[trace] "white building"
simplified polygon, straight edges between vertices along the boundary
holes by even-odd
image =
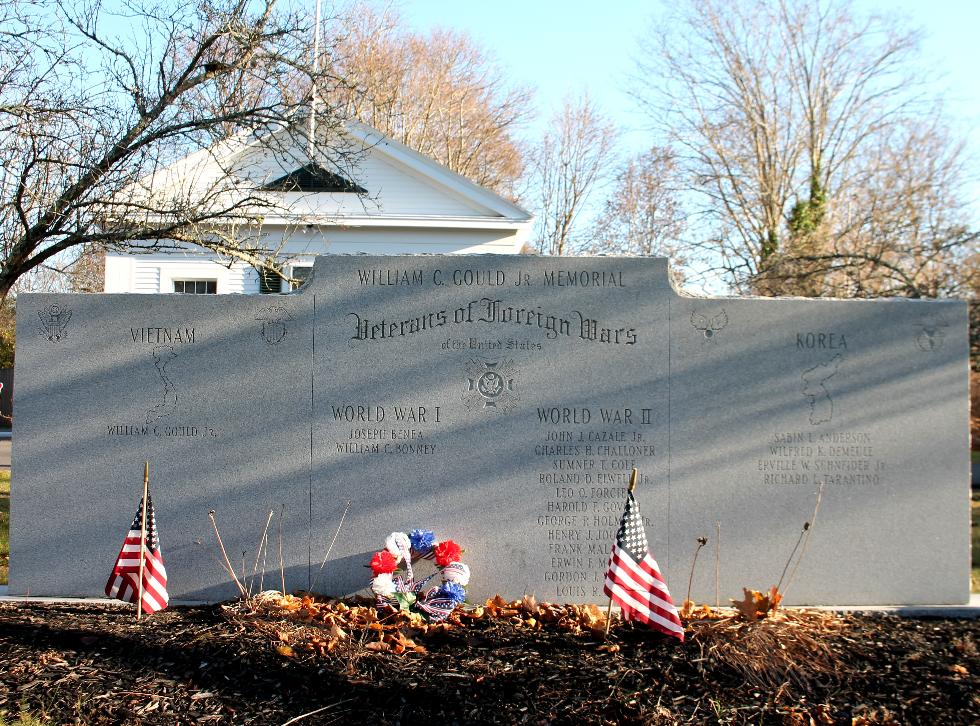
[[[273,153],[268,144],[229,143],[219,151],[212,149],[190,155],[147,182],[148,188],[166,185],[210,184],[233,171],[239,190],[279,195],[280,215],[267,217],[251,233],[266,249],[279,249],[290,276],[302,280],[316,255],[362,253],[386,255],[429,253],[519,253],[530,237],[531,215],[519,206],[447,169],[438,163],[360,123],[348,123],[345,130],[353,147],[361,153],[350,179],[311,163],[298,137],[284,153]],[[281,292],[284,288],[278,277],[261,276],[249,264],[220,262],[215,254],[190,248],[177,251],[160,251],[143,254],[107,253],[105,264],[105,292],[164,293],[168,292],[223,293]]]

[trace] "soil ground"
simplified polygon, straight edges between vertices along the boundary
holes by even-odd
[[[763,723],[786,724],[977,724],[980,720],[980,620],[901,619],[890,616],[815,616],[821,624],[812,649],[797,638],[806,621],[785,623],[776,631],[763,622],[720,626],[705,621],[690,623],[684,644],[630,624],[615,624],[606,644],[595,631],[568,632],[517,618],[485,617],[460,626],[413,636],[419,648],[398,654],[371,649],[372,630],[351,631],[340,646],[329,650],[286,647],[282,642],[310,636],[317,623],[221,607],[171,608],[136,624],[131,609],[97,605],[0,603],[0,717],[13,721],[22,709],[45,722],[66,724],[234,724],[429,723],[442,725],[479,723],[586,724]],[[762,672],[741,668],[737,648],[752,649]]]

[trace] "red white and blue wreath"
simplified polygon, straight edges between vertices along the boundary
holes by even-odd
[[[462,550],[453,540],[437,541],[431,530],[416,529],[408,533],[394,532],[386,538],[384,549],[374,554],[370,564],[374,576],[371,582],[371,590],[377,597],[379,606],[420,613],[431,622],[443,621],[466,597],[465,587],[469,583],[470,571],[467,565],[461,562]],[[416,582],[412,564],[421,559],[434,560],[438,571]],[[437,586],[433,582],[438,576],[441,581]],[[402,569],[404,574],[395,574]]]

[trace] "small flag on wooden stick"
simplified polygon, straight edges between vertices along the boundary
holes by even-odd
[[[633,469],[625,508],[612,550],[605,578],[604,593],[620,606],[624,620],[636,620],[668,635],[684,640],[684,629],[657,563],[649,551],[638,503],[634,498],[637,470]]]
[[[133,603],[141,602],[142,606],[137,608],[138,615],[161,610],[168,606],[167,577],[157,534],[154,510],[148,491],[148,465],[144,477],[144,495],[105,588],[107,597]]]

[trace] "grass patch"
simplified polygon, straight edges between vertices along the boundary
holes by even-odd
[[[0,470],[0,584],[7,584],[9,565],[9,534],[10,500],[10,470]]]

